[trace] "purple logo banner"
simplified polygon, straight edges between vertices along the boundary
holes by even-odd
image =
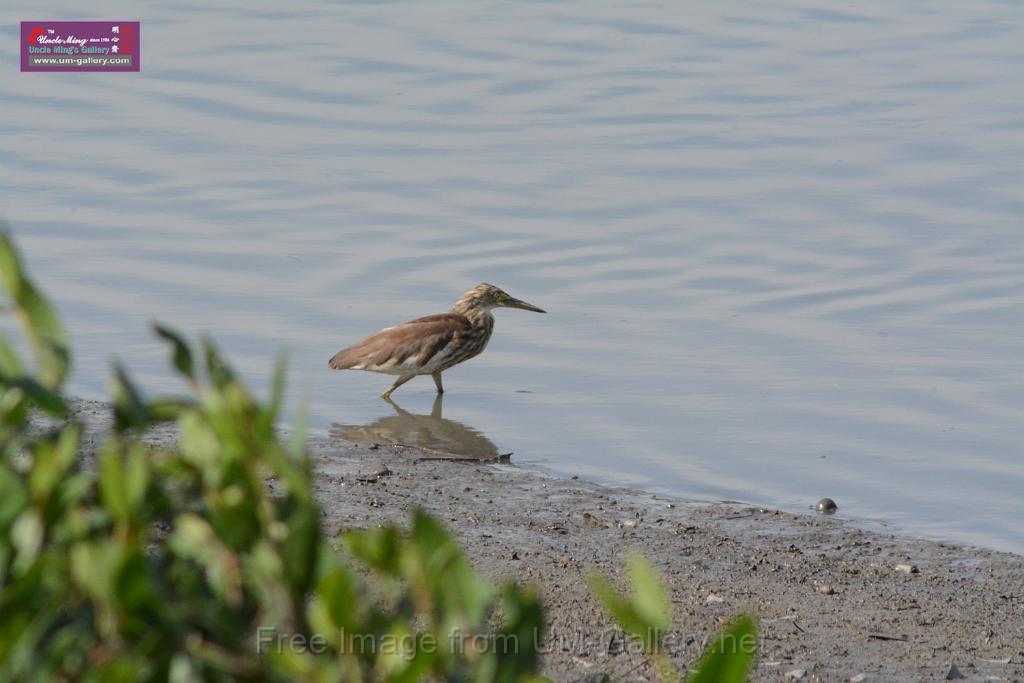
[[[138,72],[140,68],[140,21],[22,21],[21,26],[21,72]]]

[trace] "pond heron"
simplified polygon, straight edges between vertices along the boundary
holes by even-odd
[[[490,309],[502,307],[545,313],[542,309],[512,297],[494,285],[483,283],[466,292],[453,306],[448,313],[426,316],[384,329],[337,353],[328,361],[331,369],[356,369],[399,376],[393,385],[381,395],[386,399],[399,387],[417,375],[432,375],[439,394],[443,393],[442,372],[481,353],[488,344],[495,323]]]

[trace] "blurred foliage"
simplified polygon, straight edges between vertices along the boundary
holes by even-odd
[[[747,680],[757,651],[757,626],[749,615],[738,616],[721,632],[710,638],[697,668],[687,676],[676,668],[662,642],[671,628],[670,603],[664,586],[656,571],[644,557],[635,553],[628,556],[627,567],[631,588],[628,598],[616,591],[607,577],[596,572],[590,578],[591,588],[610,615],[628,635],[636,639],[651,658],[654,667],[661,681],[686,681],[690,683],[741,683]]]
[[[20,320],[36,366],[27,370],[11,342],[0,340],[0,681],[176,681],[396,681],[431,680],[516,682],[535,679],[543,615],[537,593],[510,584],[498,590],[474,572],[450,534],[433,518],[417,512],[408,531],[390,526],[346,533],[336,549],[321,533],[302,433],[287,447],[273,430],[284,386],[284,364],[276,367],[271,398],[265,405],[253,399],[210,340],[202,340],[198,353],[174,331],[158,325],[155,333],[170,345],[171,363],[193,389],[191,397],[148,401],[122,368],[115,367],[113,389],[115,429],[97,449],[94,465],[79,459],[83,429],[72,420],[61,387],[70,363],[66,336],[53,310],[26,276],[8,235],[0,226],[0,272],[9,310]],[[147,426],[177,420],[179,440],[175,448],[146,447],[139,438]],[[28,421],[33,408],[58,418],[48,430]]]
[[[8,234],[0,224],[0,282],[8,300],[2,305],[20,321],[36,368],[28,369],[10,341],[0,337],[0,681],[394,681],[433,680],[510,683],[536,680],[544,618],[538,593],[510,582],[499,589],[475,573],[451,535],[431,516],[417,512],[407,530],[392,525],[344,533],[336,548],[320,532],[303,429],[286,446],[273,429],[284,394],[284,363],[276,365],[269,402],[260,403],[247,391],[210,340],[202,339],[197,351],[173,330],[157,324],[154,332],[170,346],[170,362],[192,390],[186,398],[147,399],[122,367],[115,366],[112,390],[114,430],[95,451],[95,461],[81,457],[83,429],[71,416],[62,388],[71,363],[67,339],[58,317],[24,272]],[[602,577],[593,577],[594,590],[626,631],[645,639],[660,673],[668,676],[672,664],[658,646],[670,620],[668,598],[654,570],[640,557],[629,563],[634,593],[621,598]],[[693,681],[738,681],[745,675],[751,661],[713,643]],[[152,447],[140,440],[146,428],[165,421],[177,421],[178,442],[172,447]],[[740,619],[725,635],[753,635],[753,622]]]

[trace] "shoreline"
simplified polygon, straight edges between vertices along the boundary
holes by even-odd
[[[386,521],[407,524],[410,512],[419,506],[439,518],[454,532],[476,569],[495,581],[514,580],[539,586],[549,619],[542,673],[558,681],[653,680],[647,659],[619,637],[591,594],[585,578],[595,568],[619,580],[626,552],[636,548],[661,572],[672,600],[673,628],[666,641],[676,663],[692,662],[723,621],[744,610],[757,614],[761,625],[761,652],[751,680],[862,681],[939,680],[961,676],[966,680],[1018,680],[1024,677],[1024,555],[855,528],[839,519],[790,513],[739,504],[692,502],[522,469],[513,464],[437,460],[437,454],[406,447],[360,445],[316,436],[307,442],[315,473],[314,492],[322,510],[322,526],[329,539],[348,528],[370,527]],[[85,426],[84,459],[112,423],[110,407],[103,402],[75,400],[72,415]],[[146,442],[164,445],[177,439],[173,424],[146,433]]]

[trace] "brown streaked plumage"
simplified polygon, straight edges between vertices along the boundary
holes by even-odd
[[[388,374],[398,375],[398,380],[381,396],[387,399],[394,390],[417,375],[432,375],[439,393],[443,393],[441,373],[453,366],[478,355],[485,349],[493,330],[494,319],[490,312],[491,308],[502,307],[516,308],[544,313],[542,309],[512,297],[493,285],[483,283],[466,292],[447,313],[428,316],[387,328],[335,354],[328,363],[331,369],[357,369]]]

